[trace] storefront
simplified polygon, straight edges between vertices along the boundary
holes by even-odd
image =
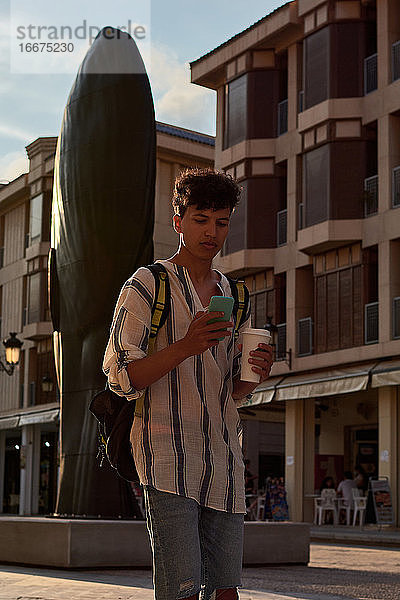
[[[54,512],[58,477],[59,427],[59,408],[45,409],[41,408],[25,412],[17,416],[0,419],[0,511],[4,514],[18,514],[22,515],[37,514],[50,514]]]
[[[284,409],[285,427],[285,477],[291,520],[313,521],[313,497],[319,490],[324,478],[328,476],[334,478],[335,488],[343,478],[344,471],[356,472],[356,468],[365,473],[365,477],[389,477],[397,523],[399,518],[399,482],[397,473],[400,462],[400,397],[399,393],[400,379],[400,361],[376,361],[337,369],[270,378],[246,405],[245,410],[249,410],[259,415],[265,406],[281,405]]]

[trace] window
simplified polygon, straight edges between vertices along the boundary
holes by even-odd
[[[304,180],[305,216],[305,228],[324,221],[328,218],[328,214],[330,186],[330,168],[329,145],[325,145],[304,154],[304,168],[303,166]]]
[[[309,36],[304,41],[304,92],[305,108],[309,108],[327,99],[329,91],[329,28],[324,28]]]
[[[224,148],[230,147],[246,139],[247,127],[247,75],[244,75],[225,85],[225,117],[224,140]]]
[[[41,318],[41,305],[41,273],[40,272],[33,274],[28,277],[28,323],[40,322]]]
[[[30,245],[41,241],[42,220],[43,200],[43,194],[41,194],[31,199],[30,208]]]

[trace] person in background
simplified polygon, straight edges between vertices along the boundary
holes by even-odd
[[[248,494],[254,494],[254,480],[259,478],[257,475],[253,475],[249,468],[250,464],[250,460],[245,458],[244,462],[245,468],[245,493]]]
[[[355,480],[356,486],[357,488],[362,490],[365,493],[368,489],[368,478],[367,474],[361,465],[357,464],[354,469],[355,473],[354,482]]]
[[[353,500],[352,489],[356,488],[357,486],[356,482],[353,479],[353,474],[349,471],[344,471],[344,478],[339,484],[337,490],[338,495],[342,497],[345,501],[346,505],[351,505]]]
[[[329,476],[328,476],[323,479],[323,480],[320,487],[320,493],[322,493],[322,490],[325,489],[335,489],[335,483],[333,477]]]

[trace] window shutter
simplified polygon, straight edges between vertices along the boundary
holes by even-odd
[[[326,352],[326,276],[321,276],[316,278],[315,289],[316,287],[315,298],[315,313],[316,335],[316,353]]]
[[[340,348],[347,348],[352,346],[353,338],[353,309],[352,286],[352,269],[346,269],[339,272],[339,291],[340,339]]]
[[[309,316],[308,318],[299,319],[298,324],[298,356],[304,356],[312,354],[312,320]]]
[[[365,344],[377,343],[379,339],[379,302],[374,302],[365,305]]]
[[[327,351],[335,350],[339,348],[339,317],[338,294],[338,272],[327,274],[327,296],[326,300],[327,304]]]

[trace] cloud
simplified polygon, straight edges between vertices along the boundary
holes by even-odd
[[[146,60],[146,66],[149,72],[152,89],[155,98],[156,116],[158,120],[192,129],[197,129],[215,135],[215,113],[216,97],[215,92],[190,83],[190,70],[189,63],[185,63],[179,60],[178,56],[169,47],[158,44],[152,44],[150,61]]]
[[[28,172],[29,166],[29,161],[27,156],[25,152],[17,151],[8,153],[0,157],[0,180],[4,180],[11,181],[19,176],[24,173]]]
[[[11,138],[15,140],[16,139],[20,140],[27,144],[34,140],[38,136],[31,132],[21,129],[17,127],[7,125],[0,123],[0,136],[3,136]]]

